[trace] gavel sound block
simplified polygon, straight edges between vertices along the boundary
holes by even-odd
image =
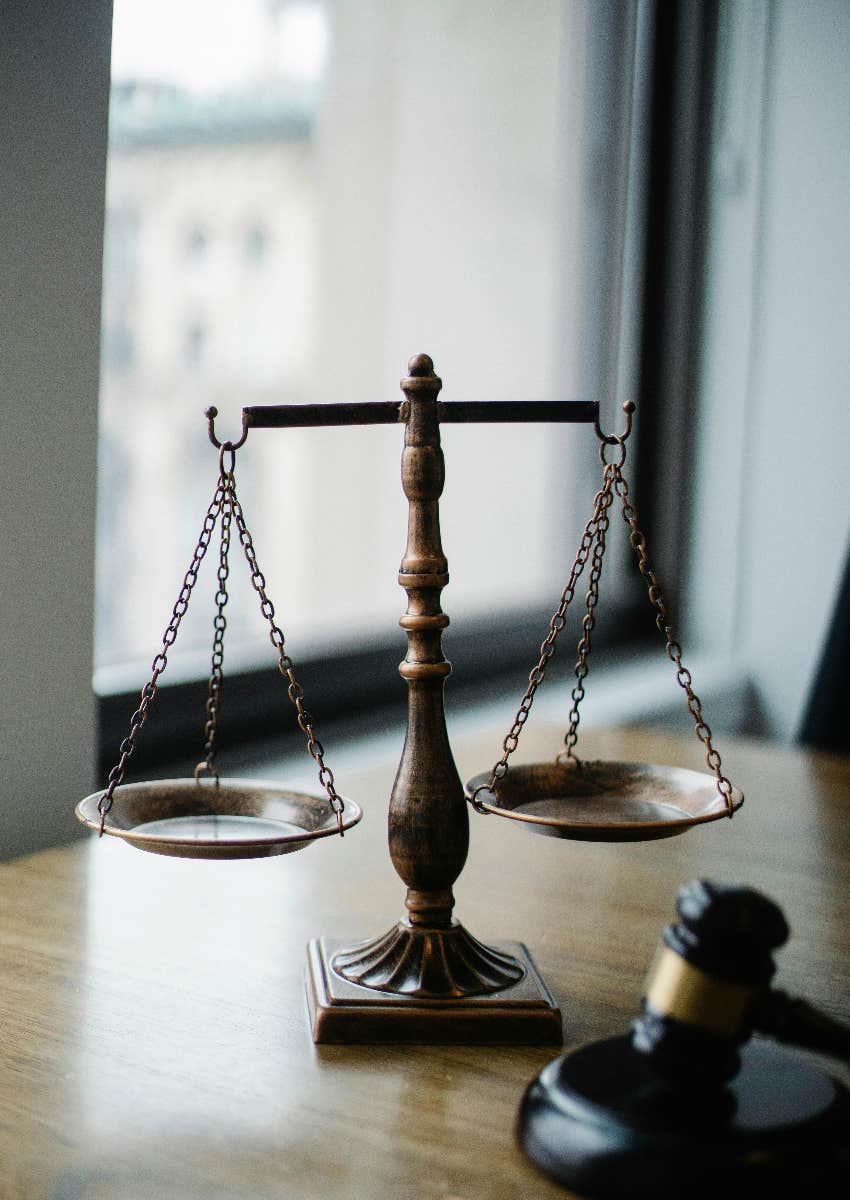
[[[530,1085],[521,1104],[517,1129],[520,1144],[535,1165],[562,1184],[588,1196],[817,1195],[850,1195],[850,1091],[819,1066],[762,1040],[749,1041],[755,1031],[841,1057],[850,1058],[850,1032],[804,1003],[769,987],[775,968],[771,952],[786,941],[789,931],[782,912],[770,899],[750,889],[702,881],[685,885],[678,897],[679,922],[667,927],[647,981],[643,1009],[630,1034],[591,1044],[551,1062]]]

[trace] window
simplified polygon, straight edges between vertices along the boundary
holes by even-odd
[[[521,0],[499,6],[381,2],[362,7],[318,3],[171,3],[116,0],[107,202],[110,215],[136,203],[144,236],[137,242],[135,300],[125,319],[141,365],[130,386],[103,372],[101,428],[136,466],[109,528],[100,529],[99,558],[122,555],[125,586],[96,636],[96,684],[101,694],[136,686],[158,645],[194,544],[184,529],[188,511],[200,522],[215,484],[217,457],[205,440],[204,408],[216,405],[222,432],[236,435],[242,405],[311,401],[395,399],[407,358],[425,350],[445,381],[444,398],[524,400],[593,398],[610,389],[618,339],[598,336],[619,321],[628,172],[622,166],[621,144],[631,111],[634,6],[546,3],[530,14]],[[253,433],[238,455],[237,480],[262,567],[295,658],[347,657],[384,645],[396,659],[402,645],[396,625],[405,600],[394,579],[405,541],[406,507],[399,485],[400,430],[374,427]],[[595,441],[589,429],[530,426],[449,427],[442,438],[448,468],[441,518],[452,581],[443,599],[457,637],[531,621],[523,658],[545,632],[595,492]],[[270,662],[267,636],[242,564],[233,563],[226,667],[247,670]],[[206,563],[207,581],[199,587],[171,658],[177,678],[202,673],[210,638],[213,567]],[[609,570],[609,590],[622,608],[628,594]],[[145,594],[144,618],[132,597]],[[105,276],[105,312],[113,304]],[[156,474],[155,497],[144,483]]]
[[[102,333],[101,361],[103,372],[126,374],[133,366],[135,354],[135,348],[133,334],[130,328],[124,323],[108,324],[104,323]]]
[[[139,213],[131,208],[125,208],[117,204],[110,207],[105,224],[104,237],[104,277],[108,284],[107,290],[111,298],[122,299],[132,295],[137,282],[140,229]]]
[[[203,258],[207,249],[208,241],[206,232],[202,228],[194,227],[187,234],[185,240],[185,255],[187,259],[197,261]]]
[[[183,358],[185,365],[191,369],[197,368],[202,364],[205,340],[205,331],[203,325],[198,322],[191,322],[186,329],[183,347]]]
[[[266,257],[268,238],[265,229],[259,225],[251,225],[245,231],[243,243],[243,250],[245,258],[249,263],[258,264]]]

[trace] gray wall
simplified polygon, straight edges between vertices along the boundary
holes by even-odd
[[[74,832],[73,804],[93,787],[95,742],[94,703],[91,685],[101,233],[104,190],[111,21],[111,0],[80,0],[75,4],[6,0],[0,8],[0,320],[0,429],[2,433],[0,565],[0,859],[57,841]]]

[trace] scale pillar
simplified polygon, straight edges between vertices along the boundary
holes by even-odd
[[[401,382],[406,401],[401,413],[406,425],[401,475],[409,510],[407,545],[398,580],[407,593],[408,607],[400,622],[408,637],[407,654],[399,669],[408,686],[408,729],[389,806],[388,837],[391,860],[407,888],[406,917],[382,936],[351,948],[324,938],[310,943],[307,988],[314,1040],[321,1042],[428,1042],[558,1044],[561,1039],[560,1014],[524,946],[518,943],[493,947],[482,944],[454,919],[452,886],[465,865],[469,841],[468,808],[449,744],[442,692],[451,667],[443,655],[441,636],[450,619],[440,607],[440,596],[450,577],[440,538],[439,503],[445,477],[437,398],[441,385],[428,355],[417,355],[409,364],[409,376]]]
[[[409,924],[416,928],[448,929],[452,926],[453,884],[466,862],[469,840],[468,808],[448,740],[443,703],[444,681],[452,671],[443,654],[441,636],[450,619],[440,608],[441,591],[449,583],[448,565],[441,544],[438,507],[445,476],[436,400],[441,386],[430,359],[423,355],[411,361],[410,374],[401,384],[407,401],[407,420],[401,472],[403,489],[409,504],[407,548],[397,577],[408,598],[407,610],[400,622],[408,637],[408,651],[399,669],[408,686],[409,704],[408,728],[402,757],[390,800],[388,830],[389,850],[395,869],[408,888],[406,903]]]

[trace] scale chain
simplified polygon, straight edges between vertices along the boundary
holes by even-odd
[[[599,522],[610,504],[613,473],[606,463],[603,475],[603,487],[596,493],[593,512],[584,529],[568,580],[562,592],[558,608],[550,621],[549,631],[541,646],[539,661],[530,672],[528,685],[511,728],[504,740],[502,757],[493,767],[489,781],[478,787],[469,799],[473,808],[484,816],[489,812],[477,798],[481,792],[491,792],[508,771],[508,759],[517,747],[523,727],[529,716],[536,692],[544,680],[548,662],[554,653],[558,635],[565,626],[567,612],[574,597],[575,589],[597,538]]]
[[[219,562],[217,573],[218,587],[215,597],[216,611],[213,622],[214,633],[208,695],[205,708],[206,718],[204,729],[204,759],[195,767],[194,776],[197,781],[204,772],[213,776],[218,787],[219,773],[215,765],[218,714],[221,706],[221,693],[223,682],[223,663],[224,635],[227,623],[224,610],[228,600],[227,583],[229,572],[229,555],[232,514],[232,496],[234,485],[233,471],[224,472],[222,463],[222,473],[220,479],[224,492],[221,516],[221,534]]]
[[[693,688],[691,674],[682,662],[682,651],[674,632],[658,581],[649,561],[645,536],[639,527],[637,512],[629,497],[628,486],[622,471],[626,456],[626,442],[631,432],[634,404],[629,402],[623,406],[627,419],[623,435],[605,436],[597,422],[596,431],[600,441],[599,452],[603,468],[603,485],[595,497],[593,514],[585,527],[573,565],[558,608],[551,620],[549,632],[541,647],[540,659],[529,675],[529,683],[512,726],[503,743],[503,755],[493,768],[488,782],[476,788],[469,800],[475,810],[486,815],[488,811],[477,797],[483,792],[493,792],[508,770],[508,760],[517,746],[522,729],[529,715],[537,688],[543,681],[548,661],[554,652],[556,639],[566,623],[566,616],[578,579],[591,555],[590,579],[575,671],[577,682],[573,689],[569,728],[564,740],[565,748],[558,756],[558,762],[581,765],[574,751],[577,740],[580,704],[585,694],[584,681],[589,671],[587,660],[591,649],[591,634],[595,624],[602,564],[610,521],[608,513],[615,492],[621,501],[623,517],[630,530],[629,541],[637,556],[639,569],[647,584],[650,602],[656,610],[656,626],[665,638],[667,656],[676,668],[676,680],[686,693],[688,709],[694,720],[696,734],[706,750],[706,763],[715,776],[718,791],[731,818],[733,814],[733,785],[723,773],[720,753],[713,747],[711,729],[703,718],[701,703]],[[606,456],[606,447],[616,447],[616,457],[609,462]]]
[[[656,610],[656,625],[665,639],[667,656],[676,668],[677,681],[687,695],[687,707],[695,722],[695,732],[706,751],[706,763],[716,777],[718,791],[725,803],[729,817],[733,817],[732,785],[729,779],[723,774],[720,753],[713,747],[711,730],[703,718],[701,703],[692,686],[691,674],[682,662],[682,649],[676,638],[656,575],[649,561],[645,536],[638,524],[638,513],[629,498],[628,486],[622,473],[622,463],[615,465],[615,489],[622,503],[622,515],[630,530],[629,541],[637,556],[639,569],[647,585],[650,602]]]
[[[588,590],[586,596],[586,611],[582,621],[582,632],[578,647],[578,660],[575,667],[576,683],[571,693],[572,707],[569,716],[569,727],[564,740],[565,748],[558,757],[558,761],[581,765],[574,751],[577,741],[580,716],[579,708],[585,694],[584,681],[589,672],[588,659],[591,649],[591,635],[596,623],[595,612],[599,597],[599,584],[606,545],[606,535],[610,524],[608,511],[613,500],[613,489],[616,476],[614,466],[604,463],[604,482],[601,494],[602,503],[596,526],[595,538],[592,551]]]
[[[125,777],[127,762],[135,750],[139,734],[147,719],[149,708],[157,692],[159,678],[166,669],[168,651],[175,641],[180,624],[187,610],[190,597],[197,581],[198,571],[209,547],[213,532],[225,502],[225,487],[222,475],[218,481],[214,495],[205,515],[200,535],[162,640],[162,648],[155,656],[152,662],[152,676],[142,689],[140,703],[130,720],[130,731],[119,746],[119,761],[110,771],[107,788],[98,803],[98,811],[101,817],[99,833],[103,836],[106,817],[112,806],[115,789],[122,784]]]
[[[344,837],[342,817],[345,804],[336,791],[333,772],[324,762],[324,749],[315,731],[313,719],[303,704],[304,691],[295,674],[293,661],[286,651],[284,634],[275,621],[275,607],[266,592],[266,580],[258,564],[251,534],[247,527],[241,505],[233,481],[230,492],[230,501],[238,534],[251,574],[251,581],[260,598],[261,614],[268,620],[270,641],[278,652],[278,669],[288,682],[287,694],[296,710],[298,724],[307,739],[307,749],[319,768],[319,782],[327,794],[329,803],[337,818],[339,834]]]

